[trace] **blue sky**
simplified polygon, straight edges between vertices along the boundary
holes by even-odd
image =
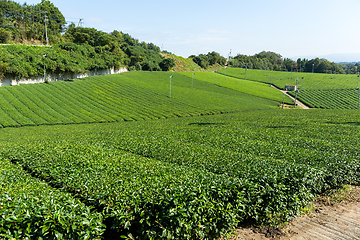
[[[304,0],[300,1],[284,0],[227,0],[219,1],[209,0],[205,1],[191,0],[174,1],[156,0],[119,1],[111,0],[89,0],[85,1],[69,0],[50,0],[54,5],[58,7],[68,21],[78,22],[80,18],[84,18],[84,27],[92,27],[107,32],[115,30],[127,33],[141,41],[152,42],[163,49],[184,57],[194,54],[207,53],[213,51],[219,52],[222,56],[227,57],[231,48],[231,55],[243,54],[250,55],[263,51],[272,51],[289,58],[304,57],[308,58],[329,56],[333,54],[341,54],[343,58],[335,61],[360,61],[360,16],[358,12],[360,8],[360,0]],[[37,4],[41,0],[27,0],[27,4]],[[345,54],[353,54],[346,59]],[[22,4],[26,1],[16,1]]]

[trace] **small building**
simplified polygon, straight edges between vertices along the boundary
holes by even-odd
[[[295,85],[285,85],[285,91],[297,91],[297,86]]]

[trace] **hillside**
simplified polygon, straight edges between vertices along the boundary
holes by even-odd
[[[359,85],[359,75],[351,74],[332,74],[310,73],[288,72],[270,71],[254,69],[248,69],[245,74],[245,69],[241,68],[228,68],[217,71],[223,75],[231,76],[238,79],[253,81],[271,84],[281,89],[285,89],[285,85],[294,85],[298,84],[298,92],[296,93],[297,99],[312,108],[339,109],[358,109],[359,103],[359,93],[357,89]],[[295,92],[291,92],[289,94],[295,97]]]
[[[180,56],[178,56],[174,54],[161,53],[161,55],[165,58],[169,58],[174,60],[175,62],[175,67],[169,69],[170,71],[174,72],[213,72],[223,68],[223,65],[217,64],[212,65],[207,68],[203,68],[194,62],[192,58],[184,58]]]
[[[171,98],[169,98],[169,81],[171,73],[157,72],[130,72],[125,74],[91,77],[80,80],[63,81],[44,84],[24,85],[0,88],[0,125],[4,127],[34,125],[84,123],[144,120],[177,117],[217,114],[228,112],[235,112],[252,109],[262,109],[275,108],[281,103],[275,99],[268,99],[226,88],[221,88],[211,83],[195,80],[196,87],[191,89],[191,78],[176,73],[172,73],[171,92]]]

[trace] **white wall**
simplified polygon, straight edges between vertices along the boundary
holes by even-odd
[[[83,78],[98,75],[118,74],[119,73],[128,72],[127,68],[122,67],[122,68],[116,70],[113,68],[106,70],[92,71],[88,71],[85,73],[75,74],[71,73],[53,74],[46,74],[46,79],[48,82],[53,81],[69,80],[70,79]],[[40,76],[38,77],[26,78],[22,78],[18,79],[18,78],[5,77],[4,79],[0,80],[0,86],[7,86],[23,84],[28,84],[41,83],[45,82],[44,80],[44,76]]]

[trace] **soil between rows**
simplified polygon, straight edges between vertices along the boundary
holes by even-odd
[[[314,201],[312,211],[294,220],[279,228],[239,228],[235,230],[234,234],[228,240],[263,240],[270,239],[293,240],[342,239],[350,239],[348,240],[360,239],[360,187],[354,186],[349,186],[346,190],[337,191],[330,194],[325,194],[319,197]]]

